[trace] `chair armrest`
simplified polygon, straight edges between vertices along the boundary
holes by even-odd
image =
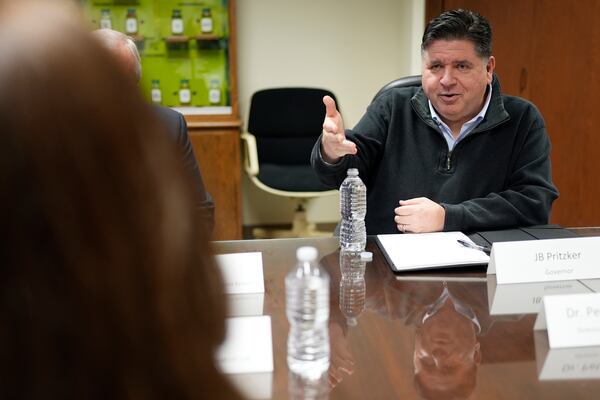
[[[257,149],[256,140],[255,136],[247,132],[243,132],[241,136],[244,152],[244,167],[249,176],[257,176],[259,171],[259,167]]]

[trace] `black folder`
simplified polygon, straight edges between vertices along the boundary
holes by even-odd
[[[482,246],[490,246],[495,242],[517,241],[532,240],[548,239],[569,238],[578,237],[577,234],[564,228],[559,225],[539,225],[528,227],[502,230],[484,231],[476,232],[468,235],[471,240]]]

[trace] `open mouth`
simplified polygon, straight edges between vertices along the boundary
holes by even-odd
[[[441,94],[439,95],[440,99],[446,102],[451,102],[458,98],[460,96],[457,94],[453,93],[450,93],[446,94]]]

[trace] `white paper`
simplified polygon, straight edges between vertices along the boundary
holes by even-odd
[[[544,332],[534,332],[534,338],[539,379],[544,380],[594,379],[600,377],[600,346],[592,347],[585,347],[558,349],[550,349],[548,343],[547,337]]]
[[[385,251],[395,271],[406,271],[410,270],[463,265],[486,264],[490,258],[482,251],[465,247],[457,242],[458,239],[473,243],[468,237],[461,232],[436,232],[434,233],[410,234],[391,234],[377,235],[380,244]]]
[[[269,316],[255,316],[253,317],[244,317],[230,318],[226,319],[226,339],[216,354],[216,359],[221,370],[225,373],[231,374],[273,372],[273,354],[272,343],[271,320]]]
[[[542,298],[547,295],[588,293],[592,292],[585,286],[577,281],[563,281],[497,285],[495,275],[489,275],[487,283],[488,289],[488,299],[490,315],[500,315],[521,314],[536,313],[542,308]]]
[[[600,261],[600,237],[584,237],[580,238],[555,239],[508,242],[496,242],[493,246],[488,270],[488,274],[496,274],[498,284],[557,281],[562,280],[591,279],[600,277],[600,269],[596,267]]]
[[[535,323],[534,330],[546,329],[550,348],[558,348],[600,346],[600,293],[588,293],[582,294],[544,296],[543,300],[543,308]]]
[[[215,259],[220,268],[223,277],[225,288],[225,294],[264,293],[264,283],[262,257],[262,253],[258,252],[249,252],[247,253],[237,253],[216,255]]]

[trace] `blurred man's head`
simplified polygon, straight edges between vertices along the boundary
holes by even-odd
[[[93,32],[92,31],[92,36],[105,48],[111,53],[131,78],[135,85],[139,84],[141,77],[141,61],[139,53],[134,41],[129,36],[117,31],[109,29],[99,29]]]

